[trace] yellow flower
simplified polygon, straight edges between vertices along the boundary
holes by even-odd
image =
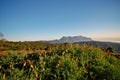
[[[24,66],[26,66],[26,60],[23,65]]]
[[[62,56],[64,56],[65,52],[64,50],[62,53]]]
[[[12,69],[13,69],[13,65],[11,64],[8,66]]]
[[[45,68],[42,68],[42,71],[45,71]]]
[[[61,64],[57,64],[56,67],[59,67],[60,65]]]
[[[34,69],[33,65],[30,65],[31,68]]]
[[[68,52],[68,49],[66,49],[65,52]]]
[[[45,63],[47,62],[43,61],[43,65],[47,64]]]
[[[41,76],[40,79],[41,80],[42,80]]]
[[[34,74],[37,79],[38,77],[38,73],[36,71]]]

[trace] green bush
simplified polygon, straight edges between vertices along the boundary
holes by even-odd
[[[7,53],[4,55],[0,56],[0,80],[120,80],[120,68],[119,70],[120,64],[120,59],[118,59],[115,57],[105,53],[106,52],[101,51],[101,49],[91,46],[83,45],[84,46],[75,45],[69,44],[71,45],[60,46],[56,48],[51,48],[49,51],[41,50],[41,52],[37,53],[14,53]]]

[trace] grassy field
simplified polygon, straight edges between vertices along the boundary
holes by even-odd
[[[117,58],[108,54],[109,53],[103,52],[100,48],[96,48],[92,46],[72,44],[66,44],[68,45],[64,45],[56,47],[52,47],[48,50],[42,50],[27,52],[29,51],[8,51],[4,54],[0,56],[0,80],[120,80],[120,59]]]

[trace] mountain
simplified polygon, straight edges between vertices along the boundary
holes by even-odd
[[[46,42],[51,43],[70,43],[81,42],[85,41],[83,42],[90,41],[94,41],[92,39],[87,37],[81,36],[67,36],[69,37],[64,36],[60,39],[58,40],[51,40]]]

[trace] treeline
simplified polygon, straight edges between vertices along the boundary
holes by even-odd
[[[0,51],[10,51],[8,50],[17,51],[33,51],[46,50],[50,50],[54,48],[58,48],[61,46],[67,45],[72,43],[68,43],[56,44],[51,44],[46,42],[40,41],[28,41],[22,42],[18,41],[20,42],[16,42],[8,41],[0,40]],[[85,45],[98,47],[101,48],[103,51],[108,52],[115,52],[119,53],[120,51],[120,44],[118,43],[119,44],[115,43],[103,42],[99,42],[92,41],[88,42],[80,42],[76,44],[82,45],[87,44]]]
[[[40,50],[45,50],[46,48],[46,50],[52,47],[56,46],[57,45],[49,44],[44,42],[36,41],[32,41],[20,42],[16,42],[6,41],[2,41],[1,39],[0,44],[0,51],[14,50],[12,51],[16,50],[20,51],[21,50],[27,50],[25,51],[33,50],[31,51]]]

